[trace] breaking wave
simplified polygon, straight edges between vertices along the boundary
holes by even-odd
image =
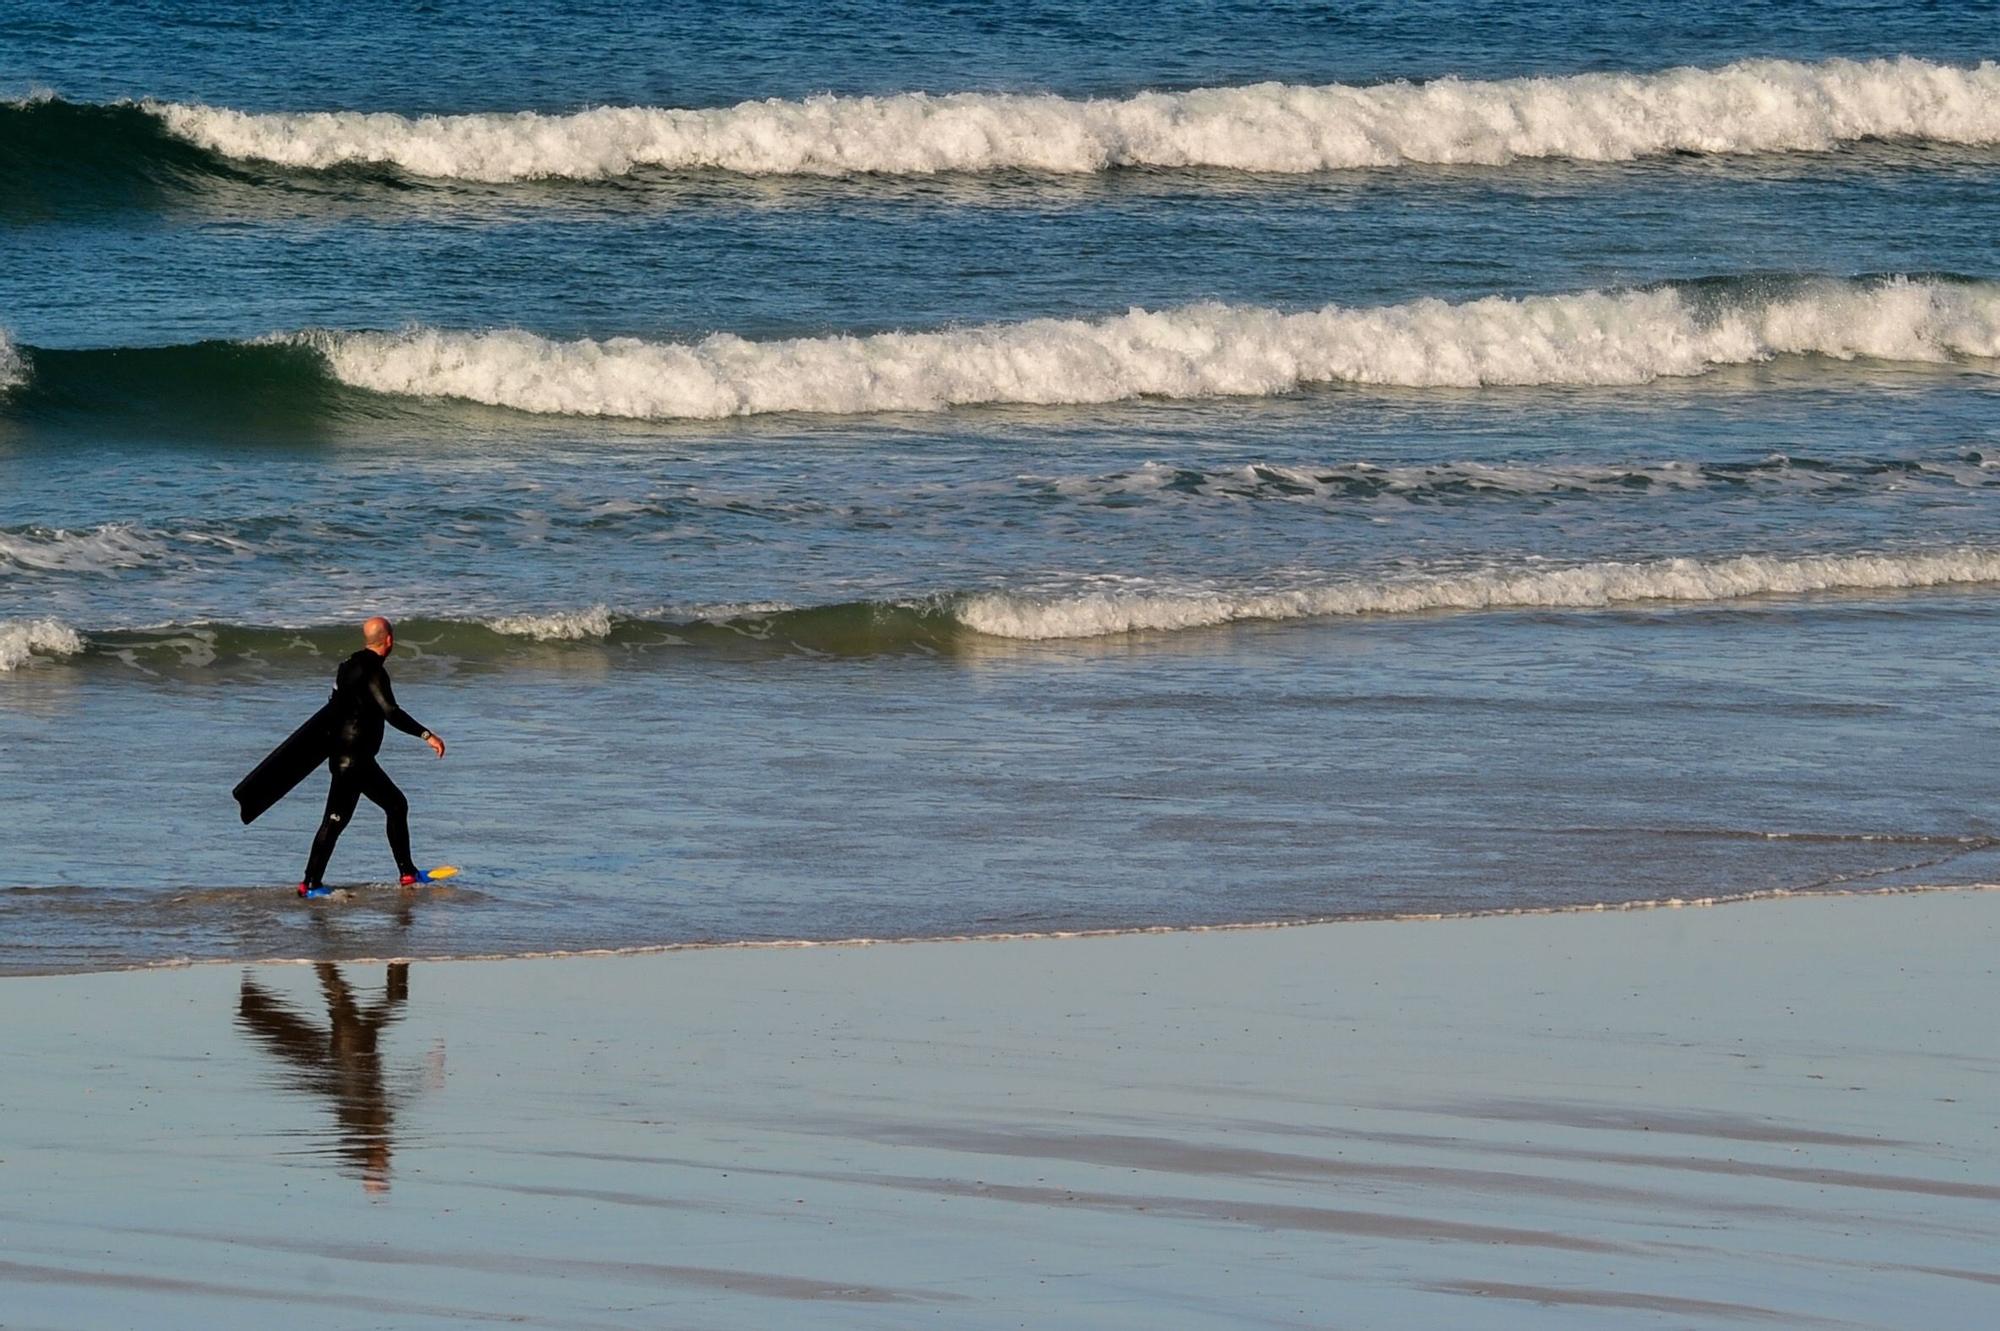
[[[754,342],[722,332],[690,344],[632,339],[557,341],[521,331],[304,334],[342,383],[389,395],[452,398],[535,413],[649,419],[712,419],[780,412],[844,414],[937,410],[977,404],[1096,404],[1146,397],[1267,396],[1320,384],[1408,387],[1635,385],[1790,355],[1932,363],[2000,356],[2000,283],[1897,279],[1671,285],[1646,290],[1485,299],[1455,305],[1434,298],[1374,309],[1331,306],[1301,313],[1215,303],[1157,312],[1138,309],[1097,321],[1048,319],[938,331]]]
[[[49,658],[73,655],[85,652],[87,643],[77,631],[54,618],[0,620],[0,672],[9,672],[27,665],[37,656]]]
[[[1133,400],[1282,395],[1321,385],[1424,388],[1632,386],[1792,356],[1941,365],[2000,358],[2000,282],[1935,275],[1841,278],[1725,277],[1623,290],[1297,311],[1213,303],[1094,319],[1046,319],[935,330],[752,341],[726,332],[687,342],[629,338],[558,340],[519,330],[304,331],[239,342],[82,350],[10,349],[14,389],[0,397],[0,412],[88,418],[129,417],[151,431],[234,434],[250,429],[314,430],[333,418],[374,419],[456,403],[538,414],[655,421],[724,419],[774,413],[851,414],[940,411],[970,405],[1089,405]]]
[[[25,361],[11,340],[4,332],[0,332],[0,398],[4,398],[11,390],[20,386],[26,382],[27,372]]]
[[[487,621],[487,626],[499,634],[521,637],[540,642],[573,641],[608,638],[612,631],[612,615],[607,607],[600,605],[583,610],[533,615],[503,616]]]
[[[761,175],[919,174],[1016,170],[1076,175],[1124,167],[1207,168],[1284,174],[1414,164],[1500,164],[1536,157],[1618,162],[1667,153],[1822,152],[1856,140],[1888,138],[1968,145],[2000,144],[2000,65],[1952,66],[1905,58],[1856,61],[1751,60],[1709,69],[1355,86],[1253,86],[1146,92],[1120,99],[1073,100],[1051,95],[957,93],[766,100],[713,109],[597,108],[570,114],[513,113],[415,117],[365,112],[255,113],[200,105],[144,104],[169,133],[222,158],[317,171],[349,165],[389,166],[415,176],[488,182],[619,177],[640,170],[718,170]]]
[[[2000,550],[1969,549],[1919,554],[1840,555],[1791,558],[1745,555],[1714,560],[1676,559],[1627,563],[1613,562],[1365,580],[1337,580],[1273,590],[1123,588],[1050,594],[991,592],[966,597],[955,607],[957,620],[976,632],[1003,638],[1041,640],[1206,627],[1248,620],[1277,620],[1458,610],[1593,608],[1650,602],[1723,602],[1774,595],[1915,589],[2000,582]]]
[[[1287,575],[1281,585],[1238,587],[1106,579],[1022,589],[999,588],[815,605],[721,605],[625,613],[608,607],[479,618],[399,617],[398,649],[411,657],[477,668],[521,661],[560,664],[566,653],[587,650],[634,661],[677,655],[761,659],[776,656],[855,657],[973,652],[1005,644],[1204,628],[1242,622],[1459,611],[1586,609],[1653,603],[1721,603],[1822,593],[1904,591],[2000,583],[2000,549],[1961,548],[1938,551],[1786,557],[1761,555],[1505,567],[1364,577]],[[13,670],[38,657],[76,656],[120,662],[148,673],[329,667],[352,651],[353,624],[296,627],[202,623],[79,632],[52,619],[0,623],[0,669]]]

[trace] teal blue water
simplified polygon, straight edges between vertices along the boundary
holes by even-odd
[[[1984,881],[1996,867],[1990,661],[2000,643],[2000,75],[1989,15],[1913,4],[1673,6],[763,5],[634,13],[624,6],[236,7],[161,2],[97,14],[29,2],[0,22],[0,528],[0,971],[250,956],[478,955],[673,943],[1133,928]],[[383,762],[412,797],[418,858],[464,866],[456,888],[403,898],[367,809],[333,861],[351,896],[308,908],[289,897],[320,809],[318,780],[245,830],[227,790],[315,704],[368,613],[403,622],[392,670],[404,705],[452,745],[443,764],[393,735]]]

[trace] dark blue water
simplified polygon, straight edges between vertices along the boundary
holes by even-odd
[[[2000,77],[1990,17],[1965,6],[1382,6],[769,4],[643,14],[624,7],[12,6],[1,23],[0,246],[0,969],[66,968],[182,957],[487,953],[711,940],[1018,931],[1563,905],[1978,879],[1989,875],[1996,766],[1979,665],[1999,647]],[[316,701],[365,614],[404,621],[392,667],[406,706],[452,742],[444,764],[394,736],[383,761],[413,795],[419,857],[466,867],[453,893],[369,889],[313,909],[288,897],[319,810],[317,780],[246,832],[226,792]],[[379,881],[392,866],[367,810],[333,863],[341,882]]]
[[[33,2],[11,6],[0,30],[0,87],[52,89],[80,101],[152,96],[272,111],[326,109],[430,112],[560,110],[601,103],[706,107],[765,97],[968,90],[1043,90],[1079,95],[1262,82],[1369,83],[1458,75],[1479,78],[1719,64],[1752,56],[1809,60],[1906,54],[1950,62],[1993,57],[1991,17],[1976,6],[1854,2],[1801,6],[1776,2],[1690,8],[1649,3],[1559,4],[1370,3],[1335,6],[1299,3],[848,3],[809,6],[770,0],[728,6],[480,3],[412,5],[274,3],[256,8],[158,0],[96,10]]]

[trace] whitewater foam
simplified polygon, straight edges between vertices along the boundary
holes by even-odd
[[[1411,387],[1632,385],[1790,354],[1937,363],[1960,357],[2000,357],[2000,283],[1900,279],[1795,281],[1770,290],[1739,282],[1729,293],[1682,287],[1515,298],[1491,297],[1458,305],[1431,298],[1377,309],[1330,306],[1301,313],[1210,303],[1156,313],[1141,309],[1097,321],[1049,319],[939,331],[752,342],[723,332],[690,344],[632,339],[556,341],[522,331],[317,332],[296,337],[321,351],[334,375],[351,386],[394,395],[454,398],[537,413],[653,419],[712,419],[777,412],[846,414],[938,410],[972,404],[1090,404],[1143,397],[1261,396],[1327,383]]]
[[[142,565],[164,555],[168,547],[157,537],[127,524],[113,523],[85,530],[33,527],[0,532],[0,571],[9,568],[47,572],[105,572]]]
[[[26,361],[4,331],[0,331],[0,397],[4,397],[9,391],[26,383],[28,376]]]
[[[495,182],[542,178],[607,178],[642,169],[717,169],[750,174],[916,174],[1018,170],[1074,174],[1133,166],[1295,173],[1408,164],[1502,164],[1527,157],[1619,162],[1657,154],[1823,151],[1864,138],[1897,138],[1957,144],[2000,144],[2000,67],[1989,61],[1967,68],[1905,58],[1856,61],[1750,60],[1710,69],[1365,86],[1260,84],[1083,101],[1044,95],[964,93],[765,100],[716,109],[598,108],[565,115],[519,113],[416,117],[358,112],[260,114],[201,105],[147,104],[169,131],[221,155],[316,170],[354,163],[388,164],[420,176]]]
[[[599,605],[578,611],[564,611],[538,615],[501,616],[487,621],[488,627],[500,634],[527,638],[537,641],[578,641],[586,639],[608,637],[612,630],[612,615],[605,606]]]
[[[78,654],[85,650],[86,644],[81,634],[67,625],[51,618],[0,620],[0,672],[9,672],[27,665],[35,655],[62,656]]]
[[[1634,563],[1598,562],[1563,568],[1488,571],[1375,580],[1335,581],[1280,590],[1138,588],[1042,594],[991,592],[967,596],[956,607],[956,618],[968,628],[991,636],[1025,640],[1084,638],[1137,631],[1190,629],[1244,621],[1514,608],[1590,608],[1651,601],[1721,602],[1774,594],[1907,589],[2000,582],[2000,550],[1967,549],[1916,554],[1881,554],[1785,558],[1745,555],[1707,561],[1683,558]]]

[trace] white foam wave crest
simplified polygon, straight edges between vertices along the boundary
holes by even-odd
[[[1677,288],[1478,300],[1457,305],[1433,298],[1381,308],[1326,307],[1301,313],[1210,303],[1157,313],[1139,309],[1097,321],[1047,319],[940,331],[754,342],[720,333],[691,344],[630,339],[555,341],[520,330],[300,334],[323,353],[333,374],[350,385],[388,394],[461,399],[537,413],[657,419],[714,419],[755,414],[932,411],[973,404],[1089,404],[1143,397],[1261,396],[1327,383],[1427,388],[1496,385],[1632,385],[1790,354],[1921,362],[2000,356],[2000,284],[1898,279],[1883,282],[1829,280],[1790,284],[1780,293],[1704,299]]]
[[[0,396],[24,384],[28,378],[26,362],[14,344],[4,331],[0,331]]]
[[[0,530],[0,572],[10,568],[47,572],[102,572],[138,566],[162,557],[168,548],[158,537],[125,524],[109,524],[86,530],[34,527],[9,532]]]
[[[1723,602],[1751,597],[1837,591],[1896,590],[2000,582],[2000,550],[1964,549],[1939,552],[1786,558],[1746,555],[1707,561],[1683,558],[1635,563],[1601,562],[1575,566],[1334,582],[1277,590],[1140,588],[1044,594],[997,592],[969,595],[956,606],[956,617],[969,628],[992,636],[1025,640],[1084,638],[1138,631],[1199,628],[1243,621],[1513,608],[1592,608],[1643,602]]]
[[[85,650],[86,644],[81,633],[53,618],[28,619],[0,620],[0,673],[9,672],[27,665],[35,655],[61,656],[78,654]]]
[[[1672,152],[1824,151],[1863,138],[1898,138],[1968,145],[2000,143],[2000,65],[1958,67],[1905,58],[1856,61],[1750,60],[1710,69],[1363,86],[1262,84],[1078,101],[1050,95],[963,93],[764,100],[719,109],[599,108],[559,116],[529,112],[420,117],[356,112],[258,114],[202,105],[148,104],[173,133],[223,155],[315,170],[353,163],[391,164],[416,175],[493,182],[545,178],[606,178],[641,169],[717,169],[750,174],[916,174],[1010,170],[1085,174],[1126,166],[1217,168],[1282,173],[1419,164],[1500,164],[1526,158],[1620,161]]]
[[[486,621],[489,628],[500,634],[527,638],[537,641],[580,641],[586,639],[608,637],[612,630],[612,614],[606,606],[598,605],[587,609],[536,615],[503,616]]]

